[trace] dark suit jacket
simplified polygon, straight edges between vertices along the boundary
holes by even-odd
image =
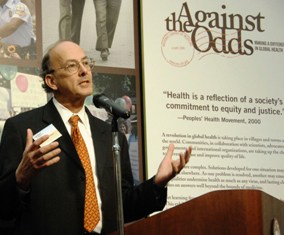
[[[85,184],[85,176],[84,171],[69,134],[66,129],[62,120],[52,101],[49,101],[47,105],[18,115],[7,120],[4,127],[0,147],[0,221],[13,221],[13,234],[60,235],[83,235],[83,219]],[[15,181],[15,171],[21,159],[25,148],[27,128],[31,128],[34,134],[52,123],[63,135],[58,139],[61,150],[60,156],[61,160],[56,164],[43,170],[32,181],[29,193],[22,193]],[[106,234],[116,229],[115,183],[112,147],[112,135],[111,126],[92,116],[88,109],[86,109],[89,119],[94,144],[99,185],[98,185],[102,202],[103,224],[103,232]],[[119,133],[119,142],[121,149],[122,182],[123,200],[125,222],[131,221],[142,218],[155,211],[162,209],[166,203],[167,189],[160,190],[154,185],[152,180],[146,181],[138,186],[133,186],[133,180],[128,152],[127,141],[123,134]]]

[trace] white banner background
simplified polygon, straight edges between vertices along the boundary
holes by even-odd
[[[283,200],[284,184],[284,127],[283,122],[284,104],[283,81],[284,41],[283,12],[284,2],[280,0],[269,1],[265,0],[240,1],[232,3],[232,1],[173,1],[169,0],[157,1],[143,0],[142,5],[143,75],[144,88],[147,166],[148,177],[154,175],[170,141],[175,144],[177,154],[190,144],[194,149],[188,166],[169,184],[168,208],[210,191],[228,189],[259,189]],[[172,32],[174,14],[176,20],[180,19],[181,24],[190,32]],[[217,39],[216,47],[221,53],[209,48],[210,34],[214,38],[223,36],[225,40]],[[235,15],[235,24],[230,26],[230,14]],[[235,53],[227,53],[230,42]],[[193,25],[185,23],[190,15]],[[197,30],[197,16],[199,20],[207,18],[198,24],[200,26]],[[242,27],[237,21],[238,16],[242,18]],[[248,30],[235,30],[246,26]],[[242,55],[243,51],[252,55]],[[196,47],[203,51],[210,49],[206,52],[198,51]],[[227,29],[221,29],[226,23]],[[218,22],[220,27],[214,27]],[[167,17],[169,23],[167,28]]]

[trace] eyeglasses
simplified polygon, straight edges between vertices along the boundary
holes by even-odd
[[[52,73],[58,70],[62,69],[71,74],[78,72],[82,64],[84,68],[88,70],[92,70],[94,68],[95,64],[95,63],[94,59],[90,58],[85,58],[80,61],[74,60],[69,60],[67,61],[65,66],[63,67],[57,68],[50,71],[50,73]]]

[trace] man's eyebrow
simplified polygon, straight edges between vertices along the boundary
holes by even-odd
[[[63,63],[73,62],[77,62],[80,60],[73,59],[69,59],[67,60]],[[87,59],[88,59],[88,56],[84,56],[86,57],[83,57],[80,61]]]

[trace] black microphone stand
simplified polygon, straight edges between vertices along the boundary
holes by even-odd
[[[112,147],[115,170],[114,174],[116,182],[116,202],[117,222],[118,234],[120,235],[124,235],[124,221],[123,208],[122,191],[121,178],[122,180],[121,171],[121,163],[120,150],[121,150],[118,139],[118,121],[117,123],[118,117],[114,116],[113,114],[112,123],[112,139],[113,145]]]

